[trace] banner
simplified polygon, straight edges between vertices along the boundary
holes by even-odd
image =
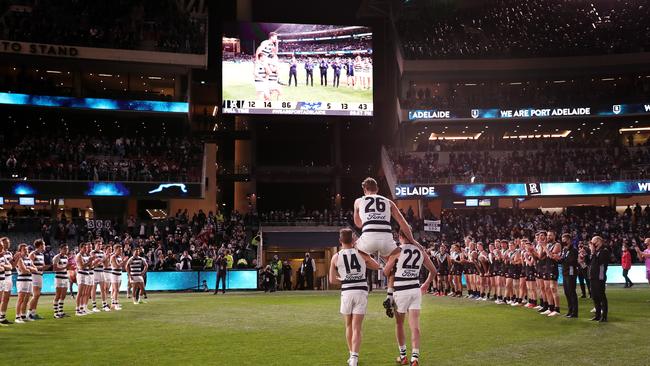
[[[424,198],[462,199],[466,198],[497,197],[549,197],[574,196],[622,195],[650,194],[650,180],[646,181],[620,181],[598,182],[571,182],[543,183],[535,182],[529,183],[489,184],[396,184],[394,195],[397,199]]]
[[[585,106],[551,107],[537,108],[529,107],[514,109],[488,108],[461,110],[438,110],[434,109],[422,110],[408,110],[408,121],[428,121],[458,119],[531,119],[548,118],[602,116],[622,116],[631,115],[650,114],[650,103],[646,104],[612,104],[601,106]]]
[[[439,220],[424,220],[424,231],[435,232],[440,232],[441,230],[441,221]]]

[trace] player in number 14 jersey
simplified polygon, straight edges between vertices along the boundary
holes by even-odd
[[[353,233],[350,228],[341,229],[339,239],[342,249],[332,257],[329,272],[329,281],[333,284],[341,284],[341,305],[340,312],[344,316],[346,328],[346,338],[349,351],[348,366],[357,366],[361,339],[362,324],[367,305],[368,289],[366,274],[367,269],[378,270],[380,265],[366,254],[356,249],[354,245]]]

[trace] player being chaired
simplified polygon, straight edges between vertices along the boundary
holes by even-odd
[[[409,243],[420,246],[414,238],[410,227],[396,205],[391,200],[378,194],[378,185],[375,179],[368,177],[362,183],[364,196],[357,199],[354,204],[354,224],[363,231],[356,243],[356,249],[370,255],[378,252],[381,257],[385,260],[400,254],[400,250],[395,241],[392,233],[391,218],[395,219]],[[393,277],[389,277],[387,297],[383,304],[389,317],[393,317],[394,302],[393,297]]]
[[[376,270],[380,268],[379,264],[368,255],[355,248],[352,229],[346,228],[340,230],[339,239],[342,249],[332,257],[329,270],[329,279],[332,284],[341,284],[341,305],[340,312],[344,316],[346,328],[346,338],[349,351],[348,366],[357,366],[362,335],[362,324],[367,307],[368,287],[366,275],[367,269]]]
[[[392,256],[384,268],[384,274],[388,277],[394,275],[394,298],[397,309],[396,317],[396,336],[400,355],[395,361],[401,365],[419,366],[420,327],[419,323],[422,295],[425,294],[437,271],[426,251],[419,245],[410,243],[404,233],[400,230],[399,239],[401,252],[398,257]],[[407,314],[411,336],[412,355],[409,363],[406,354],[406,343],[404,329],[404,321]],[[420,272],[423,266],[428,270],[428,277],[421,286],[419,282]]]

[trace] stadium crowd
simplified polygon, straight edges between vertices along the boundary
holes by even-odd
[[[200,142],[185,137],[139,136],[122,136],[114,138],[103,136],[79,134],[58,137],[54,135],[39,137],[23,135],[21,139],[6,138],[0,149],[0,178],[21,178],[51,180],[85,180],[96,181],[100,180],[147,181],[199,181],[203,146]]]
[[[421,218],[411,213],[404,216],[412,226],[422,228],[422,220],[441,219],[441,232],[419,231],[423,243],[432,249],[443,243],[449,246],[454,243],[464,247],[463,239],[468,236],[478,243],[492,243],[496,240],[513,240],[519,238],[531,238],[540,230],[551,230],[557,233],[567,233],[571,235],[572,243],[576,246],[587,245],[589,240],[596,235],[603,237],[611,252],[611,263],[620,263],[624,246],[631,247],[642,243],[646,237],[650,237],[650,205],[642,206],[638,204],[627,207],[622,213],[607,207],[583,207],[566,209],[561,212],[550,212],[537,209],[530,210],[496,209],[486,208],[478,209],[444,210],[438,218],[425,209]],[[633,251],[633,262],[639,261]]]
[[[7,40],[74,46],[132,49],[143,49],[187,53],[205,53],[207,26],[205,11],[195,7],[191,13],[181,7],[178,2],[170,0],[160,1],[145,0],[131,1],[120,0],[116,1],[82,2],[71,0],[60,1],[42,0],[21,2],[18,6],[9,1],[0,1],[0,14],[4,14],[0,23],[0,38]]]
[[[643,103],[650,90],[650,77],[645,73],[626,75],[602,75],[586,77],[554,78],[495,80],[468,81],[452,83],[442,82],[430,82],[422,80],[411,81],[401,102],[402,108],[428,108],[445,109],[494,108],[542,106],[550,107],[583,106],[593,106],[624,102],[629,103]]]
[[[459,149],[449,153],[448,162],[440,162],[440,152],[418,153],[392,153],[396,178],[401,182],[437,183],[448,182],[506,182],[604,180],[629,179],[644,177],[650,164],[650,152],[647,147],[626,148],[614,143],[608,144],[603,141],[599,147],[579,148],[568,143],[547,142],[540,140],[521,143],[515,150],[507,151],[511,148],[520,144],[514,140],[506,141],[499,148],[463,152]],[[524,146],[533,147],[537,145],[535,149],[521,148]]]
[[[494,0],[476,3],[461,9],[447,8],[443,5],[427,9],[429,2],[421,1],[411,2],[410,7],[404,10],[396,26],[400,34],[405,57],[410,59],[538,57],[642,52],[650,50],[650,24],[646,21],[650,16],[650,9],[645,2],[640,0],[594,1],[572,1],[550,2],[542,0],[521,1],[513,0]]]
[[[65,243],[70,246],[70,251],[75,253],[79,245],[100,239],[107,244],[122,244],[125,255],[129,255],[135,248],[140,248],[148,264],[151,271],[161,271],[213,269],[215,260],[220,255],[229,256],[229,268],[255,268],[257,252],[256,246],[259,239],[255,233],[247,232],[246,227],[251,223],[249,215],[241,215],[236,211],[229,216],[219,213],[199,211],[191,215],[186,211],[179,211],[163,220],[137,220],[131,215],[123,226],[116,222],[98,227],[89,225],[87,221],[76,218],[70,218],[63,214],[52,220],[45,211],[39,213],[39,217],[32,219],[32,228],[40,225],[40,232],[32,234],[44,240],[45,246],[45,260],[47,264],[55,255],[60,244]],[[4,233],[12,239],[16,238],[15,223],[23,215],[12,208],[8,210],[7,216],[1,219],[0,232]]]

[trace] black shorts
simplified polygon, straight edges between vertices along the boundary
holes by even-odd
[[[439,270],[438,273],[439,276],[446,276],[448,275],[448,271],[445,269],[443,270]]]

